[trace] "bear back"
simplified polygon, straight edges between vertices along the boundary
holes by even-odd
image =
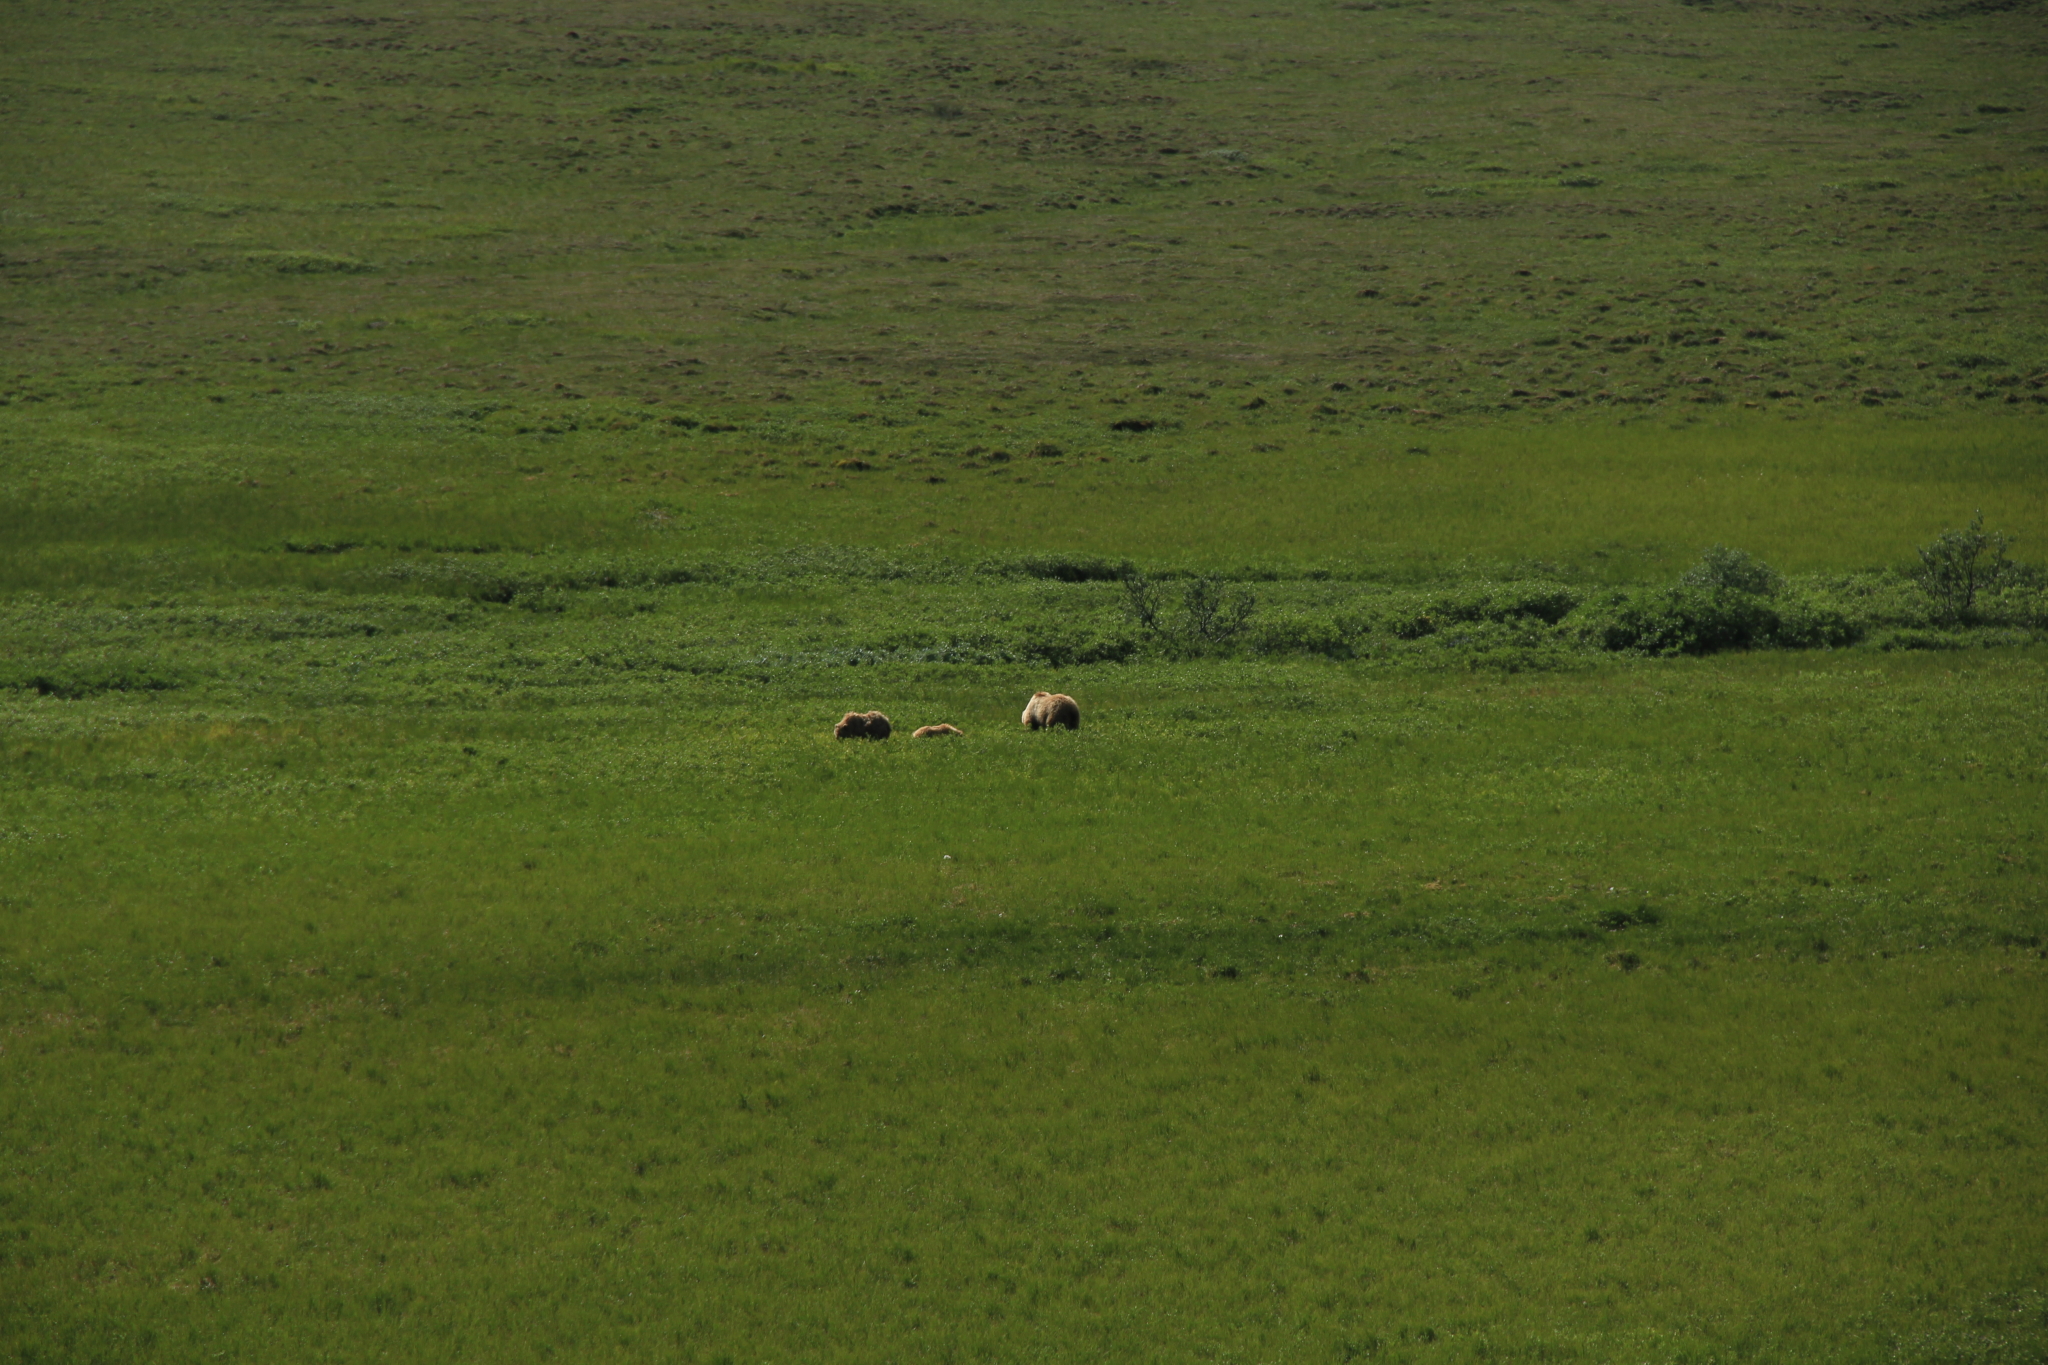
[[[1078,705],[1069,695],[1041,692],[1033,695],[1022,716],[1023,723],[1032,730],[1056,727],[1078,729],[1081,720]]]

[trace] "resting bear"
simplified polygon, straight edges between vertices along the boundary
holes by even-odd
[[[834,728],[834,737],[840,739],[868,738],[880,740],[888,738],[892,732],[890,720],[878,710],[864,713],[848,712]]]
[[[964,735],[964,731],[948,723],[923,726],[913,732],[913,738],[937,737],[956,735]]]
[[[1080,722],[1080,712],[1074,699],[1064,694],[1050,694],[1042,691],[1034,694],[1021,716],[1023,723],[1032,730],[1062,726],[1069,729],[1078,729]]]

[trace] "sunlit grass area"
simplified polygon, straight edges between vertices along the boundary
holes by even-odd
[[[1640,664],[1534,681],[1415,675],[1371,684],[1339,666],[1080,671],[1081,732],[1021,731],[1000,671],[789,678],[775,686],[589,687],[434,710],[267,694],[121,703],[16,702],[6,758],[8,1086],[15,1346],[33,1357],[147,1359],[197,1348],[308,1358],[455,1354],[847,1358],[1060,1348],[1096,1359],[1232,1348],[1463,1359],[1480,1350],[1602,1360],[1618,1349],[1855,1359],[1979,1340],[2034,1342],[2039,948],[2039,661],[1894,655]],[[840,707],[887,702],[901,724],[954,719],[966,739],[839,745],[823,722]],[[1852,1331],[1812,1317],[1823,1292]]]
[[[1429,433],[1340,434],[1297,428],[1270,433],[1281,443],[1255,452],[1241,435],[1084,433],[1053,442],[854,450],[794,424],[768,445],[745,434],[693,434],[640,414],[563,433],[491,434],[489,410],[394,404],[384,417],[276,399],[111,417],[107,408],[17,421],[7,439],[26,472],[3,507],[12,549],[5,569],[18,587],[144,582],[156,577],[352,586],[363,563],[488,552],[630,553],[680,565],[730,561],[797,546],[854,545],[940,560],[1035,552],[1135,559],[1155,565],[1414,580],[1532,565],[1590,580],[1625,581],[1680,572],[1710,543],[1737,544],[1792,572],[1912,566],[1914,548],[1983,508],[2038,556],[2025,531],[2048,523],[2033,427],[2005,420],[1895,425],[1872,418],[1789,422],[1758,417],[1689,426],[1520,427],[1494,422]]]
[[[1623,973],[1592,959],[1415,967],[1357,982],[1224,979],[1133,987],[843,971],[844,983],[704,986],[608,972],[605,957],[541,990],[490,973],[487,940],[457,931],[446,945],[468,989],[421,989],[389,975],[337,983],[323,1002],[150,1006],[14,1029],[7,1129],[35,1158],[33,1191],[11,1198],[10,1343],[28,1359],[296,1358],[853,1359],[1058,1352],[1084,1359],[1171,1359],[1222,1353],[1316,1359],[1611,1358],[1628,1355],[1853,1360],[2026,1354],[2038,1340],[2041,1202],[2029,1135],[2039,1130],[2039,971],[1982,957],[1756,963],[1722,956]]]

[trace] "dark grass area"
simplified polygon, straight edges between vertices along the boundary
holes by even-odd
[[[1719,405],[2029,408],[2043,396],[2038,256],[2048,112],[2027,96],[2044,52],[2031,6],[1938,13],[1916,6],[1317,5],[1250,18],[1214,8],[681,7],[500,11],[427,6],[399,14],[217,5],[141,21],[126,12],[26,9],[10,22],[6,230],[12,401],[90,394],[135,383],[214,393],[487,393],[518,402],[532,422],[603,394],[756,415],[816,409],[865,427],[949,427],[967,412],[1077,409],[1107,421],[1264,423],[1286,416],[1351,429],[1452,414],[1708,412]]]

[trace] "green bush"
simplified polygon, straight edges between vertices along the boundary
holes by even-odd
[[[984,572],[996,575],[1044,579],[1068,583],[1128,580],[1137,572],[1128,560],[1111,561],[1100,557],[1067,555],[1028,555],[1012,559],[990,561],[982,566]]]
[[[1028,662],[1041,662],[1056,668],[1088,664],[1128,662],[1139,653],[1140,641],[1126,632],[1049,623],[1015,636],[1013,650],[1018,659]]]
[[[1575,616],[1573,624],[1582,643],[1610,651],[1655,655],[1708,653],[1728,649],[1763,647],[1830,648],[1854,644],[1867,634],[1869,620],[1829,595],[1788,591],[1784,575],[1749,553],[1716,544],[1672,588],[1647,592],[1613,591]]]
[[[1981,510],[1966,529],[1948,531],[1918,551],[1922,565],[1921,582],[1934,603],[1938,618],[1944,623],[1957,624],[1970,620],[1978,594],[2008,582],[2013,567],[2005,554],[2011,538],[2002,533],[1984,531]]]
[[[1976,618],[1987,624],[2035,629],[2048,628],[2048,586],[2042,582],[2040,572],[2030,566],[2013,565],[2006,581],[1978,596],[1975,608]]]
[[[1194,578],[1184,586],[1179,611],[1168,611],[1158,588],[1142,574],[1132,571],[1126,578],[1126,614],[1131,622],[1165,652],[1180,657],[1194,657],[1227,649],[1243,635],[1258,607],[1256,595],[1248,588],[1227,586],[1222,580],[1211,577]]]
[[[1966,633],[1960,631],[1905,628],[1886,632],[1876,642],[1879,648],[1887,650],[1952,650],[1969,648],[1972,642]]]
[[[1262,620],[1250,629],[1244,646],[1248,652],[1259,655],[1312,654],[1341,659],[1354,657],[1356,652],[1350,636],[1339,623],[1328,618],[1295,613]]]
[[[1708,589],[1728,589],[1763,596],[1774,595],[1782,589],[1785,581],[1782,574],[1748,552],[1716,544],[1705,551],[1700,562],[1680,579],[1680,587]]]
[[[1858,643],[1867,632],[1867,625],[1833,602],[1802,596],[1787,596],[1772,604],[1777,620],[1770,632],[1768,643],[1785,648],[1836,648]]]
[[[1889,570],[1826,576],[1801,580],[1798,591],[1806,598],[1832,604],[1868,629],[1887,627],[1924,627],[1932,621],[1928,597],[1916,580],[1904,574]]]
[[[1531,618],[1552,624],[1560,622],[1580,605],[1584,597],[1579,591],[1561,583],[1540,580],[1524,582],[1496,583],[1484,582],[1433,599],[1426,613],[1437,626],[1456,621],[1506,621],[1518,618]]]
[[[1422,640],[1459,625],[1528,623],[1555,626],[1581,606],[1584,596],[1580,590],[1549,580],[1499,582],[1482,581],[1427,595],[1397,594],[1381,600],[1369,610],[1374,630],[1402,641]]]
[[[1678,587],[1637,594],[1618,589],[1589,604],[1575,622],[1582,643],[1607,651],[1646,655],[1700,654],[1772,643],[1780,617],[1767,600],[1754,594],[1728,589]]]
[[[1501,621],[1452,622],[1431,635],[1401,648],[1409,652],[1433,654],[1441,666],[1461,667],[1473,671],[1507,673],[1554,670],[1571,666],[1584,657],[1569,631],[1527,617]]]

